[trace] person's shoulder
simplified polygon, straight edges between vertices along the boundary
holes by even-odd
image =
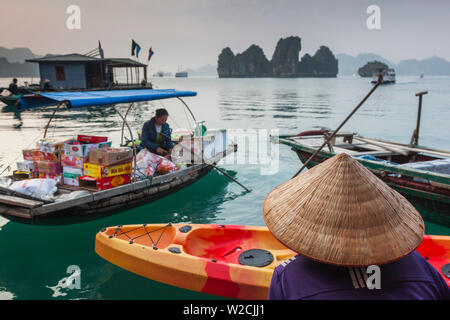
[[[148,126],[152,124],[153,124],[154,120],[154,118],[150,118],[152,119],[146,121],[145,123],[144,121],[144,126]]]
[[[280,275],[286,272],[287,272],[288,268],[293,265],[297,263],[301,260],[302,257],[298,255],[296,256],[294,256],[282,262],[275,268],[275,272]],[[298,262],[295,262],[296,261]]]

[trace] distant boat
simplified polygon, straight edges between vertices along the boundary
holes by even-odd
[[[185,71],[179,71],[181,72],[177,72],[175,75],[175,77],[181,77],[186,78],[188,77],[188,73]]]
[[[379,75],[381,74],[383,75],[383,79],[382,84],[388,84],[395,83],[396,81],[395,76],[396,78],[395,71],[396,70],[389,68],[391,69],[380,69],[374,73],[372,79],[371,83],[375,84],[376,83],[377,83]]]

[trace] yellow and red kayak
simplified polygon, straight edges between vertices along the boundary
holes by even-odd
[[[130,225],[105,228],[96,235],[95,252],[106,260],[129,271],[156,281],[191,290],[225,297],[243,299],[266,299],[267,297],[274,268],[297,253],[287,248],[274,237],[266,227],[229,225],[183,224],[145,224],[143,225]],[[426,236],[418,250],[441,274],[450,286],[450,239],[445,236]]]

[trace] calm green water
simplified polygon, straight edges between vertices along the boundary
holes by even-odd
[[[121,224],[146,223],[207,223],[264,225],[261,210],[264,199],[273,188],[289,179],[300,166],[298,159],[288,147],[280,146],[278,174],[261,176],[261,164],[224,164],[220,165],[253,191],[248,194],[215,171],[184,190],[148,205],[96,220],[66,225],[27,225],[0,218],[0,299],[206,299],[214,297],[161,284],[120,269],[98,257],[94,251],[95,234],[103,227]],[[371,88],[368,79],[350,78],[326,79],[271,79],[159,78],[153,80],[155,87],[195,90],[199,96],[185,99],[199,119],[206,120],[207,128],[230,128],[279,129],[280,134],[293,134],[305,130],[323,127],[335,128]],[[398,84],[380,87],[343,129],[371,137],[408,143],[416,123],[417,105],[416,92],[428,90],[429,94],[424,97],[420,141],[421,145],[450,150],[450,77],[403,78],[399,77]],[[7,165],[21,159],[21,150],[32,145],[41,137],[53,107],[16,114],[0,106],[0,164]],[[58,113],[49,131],[49,136],[68,137],[79,133],[106,134],[117,145],[120,141],[121,120],[113,111],[102,108],[89,108],[80,110],[63,110]],[[186,117],[180,103],[175,101],[140,103],[129,116],[131,126],[138,130],[146,119],[150,118],[153,110],[164,105],[171,114],[169,121],[172,127],[187,127]],[[64,287],[63,279],[69,275],[66,270],[69,265],[78,265],[81,269],[81,289],[70,290]],[[426,222],[426,233],[450,235],[450,229]],[[7,85],[10,79],[0,79],[0,86]],[[240,152],[249,153],[241,148]]]

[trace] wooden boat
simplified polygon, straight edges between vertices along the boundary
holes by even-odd
[[[143,224],[108,227],[97,233],[95,243],[95,252],[106,260],[124,269],[153,280],[182,288],[225,297],[243,299],[267,299],[274,268],[297,254],[286,247],[277,240],[266,227],[226,225],[176,224]],[[450,237],[427,235],[417,250],[443,277],[450,286]]]
[[[339,153],[347,153],[357,160],[390,186],[407,198],[418,210],[426,220],[450,227],[450,152],[441,150],[427,148],[414,145],[408,145],[363,137],[353,133],[338,133],[334,139],[328,144],[328,149],[324,148],[310,161],[307,167],[312,167]],[[301,162],[306,162],[324,142],[325,136],[331,134],[324,130],[302,132],[295,136],[280,136],[278,142],[291,147],[297,154]]]
[[[223,145],[201,158],[202,162],[195,158],[183,169],[167,174],[150,177],[144,180],[133,179],[131,183],[106,190],[100,191],[79,187],[64,185],[58,185],[58,195],[70,194],[74,191],[85,190],[84,194],[77,197],[61,197],[65,199],[48,201],[30,197],[0,186],[0,214],[8,218],[37,221],[46,218],[60,218],[88,216],[95,217],[142,205],[158,199],[177,191],[193,183],[212,170],[221,159],[236,151],[238,145],[232,144],[225,145],[225,139]],[[171,98],[178,98],[189,109],[181,97],[197,95],[195,92],[170,90],[142,90],[106,91],[97,91],[91,95],[87,92],[68,92],[42,93],[38,95],[24,96],[20,103],[23,109],[55,104],[55,101],[59,102],[57,109],[64,103],[72,107],[97,106],[111,107],[119,113],[125,124],[126,120],[117,110],[114,106],[115,103],[131,102],[129,110],[135,101],[153,100]],[[134,141],[132,131],[127,124],[131,137],[131,141]],[[51,117],[46,128],[46,133]],[[132,172],[132,177],[136,176]]]
[[[8,106],[16,106],[16,105],[18,102],[18,98],[19,96],[14,95],[10,95],[6,96],[0,95],[0,101],[7,105]],[[0,92],[2,91],[0,87]]]

